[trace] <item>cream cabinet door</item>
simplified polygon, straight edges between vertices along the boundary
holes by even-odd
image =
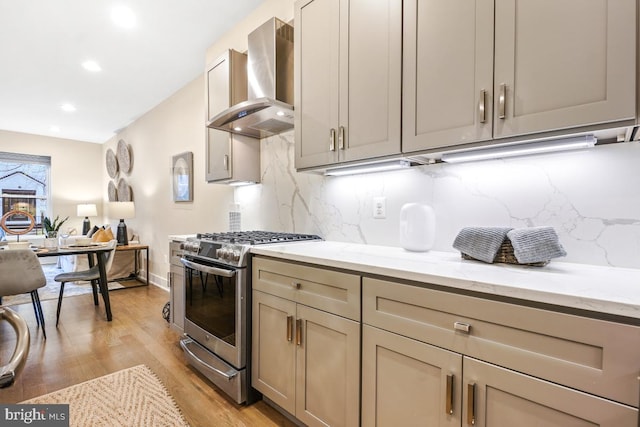
[[[495,15],[494,138],[631,119],[636,118],[636,0],[496,0]]]
[[[360,323],[298,304],[296,323],[296,340],[298,340],[297,363],[296,407],[295,416],[308,426],[359,426],[360,393]]]
[[[170,321],[172,326],[180,332],[184,331],[185,292],[183,268],[172,264],[170,266],[169,280],[170,292]]]
[[[294,339],[294,324],[296,312],[296,304],[291,301],[253,290],[252,345],[252,386],[281,407],[292,414],[295,414],[295,379],[296,347]]]
[[[461,414],[462,355],[458,354],[370,326],[363,325],[362,387],[362,425],[384,427],[407,426],[429,426],[452,427],[461,425]]]
[[[338,160],[336,130],[339,120],[339,105],[340,89],[339,85],[340,23],[340,0],[301,0],[295,3],[295,41],[294,45],[295,101],[294,119],[295,125],[295,168],[303,168],[334,163]]]
[[[463,426],[489,427],[516,426],[573,427],[637,427],[638,419],[638,409],[584,393],[470,358],[465,357],[463,364],[464,375],[463,388],[464,403]]]
[[[403,84],[403,133],[402,152],[409,152],[492,139],[493,59],[493,24],[494,0],[406,0],[404,9]]]
[[[308,168],[400,153],[402,22],[402,0],[300,0],[295,5],[295,86],[296,90],[295,109],[296,168]]]
[[[338,144],[340,161],[352,161],[400,153],[401,135],[402,22],[402,0],[343,0],[341,4],[342,17],[348,17],[348,28],[341,28],[340,61],[340,87],[341,93],[339,113]]]
[[[213,182],[228,179],[232,177],[231,164],[231,156],[232,134],[214,129],[206,128],[206,154],[207,158],[205,178],[207,182]]]

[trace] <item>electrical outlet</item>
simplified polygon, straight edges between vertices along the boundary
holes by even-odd
[[[386,198],[384,197],[374,197],[373,200],[373,218],[378,219],[382,219],[386,218]]]

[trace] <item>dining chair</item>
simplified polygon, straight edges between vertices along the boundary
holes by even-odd
[[[61,283],[57,307],[56,318],[56,327],[58,327],[64,290],[65,283],[80,281],[90,281],[92,288],[94,301],[94,305],[98,306],[98,288],[100,276],[99,263],[96,262],[94,266],[86,270],[62,273],[55,276],[54,280]],[[107,248],[111,249],[108,253],[107,260],[105,264],[105,272],[108,272],[112,266],[116,250],[117,240],[112,240],[107,243]],[[99,253],[97,256],[101,256]]]
[[[45,322],[41,304],[37,289],[46,286],[46,279],[41,265],[36,254],[32,250],[10,249],[0,250],[0,299],[5,296],[22,294],[23,293],[30,293],[36,319],[37,325],[42,326],[43,336],[46,340]]]
[[[13,384],[19,372],[24,366],[29,352],[30,336],[29,330],[26,321],[16,312],[8,307],[0,307],[0,321],[7,321],[14,332],[16,336],[16,343],[11,358],[7,364],[0,366],[0,388],[4,388]]]

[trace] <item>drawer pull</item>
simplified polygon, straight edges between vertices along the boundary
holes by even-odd
[[[293,316],[288,316],[287,319],[287,341],[290,342],[293,340]]]
[[[458,331],[468,334],[470,333],[471,325],[467,323],[459,322],[454,322],[454,328],[457,332]]]
[[[486,123],[486,90],[481,90],[480,92],[479,105],[479,119],[480,123]]]
[[[302,343],[302,321],[301,319],[297,319],[296,322],[296,345],[300,346]]]
[[[467,386],[468,390],[467,397],[467,425],[475,425],[475,392],[476,384],[472,383]]]
[[[336,136],[336,132],[334,128],[331,128],[330,130],[329,141],[329,151],[335,151],[336,146],[335,143]]]
[[[501,85],[500,83],[499,98],[499,102],[498,109],[499,113],[498,117],[501,119],[505,119],[506,117],[506,107],[505,109],[506,101],[506,84],[502,83]]]
[[[296,289],[300,289],[301,287],[301,283],[297,282],[292,282],[292,287]]]
[[[445,410],[447,415],[452,415],[454,411],[453,410],[453,406],[454,394],[453,388],[454,376],[451,374],[446,376],[446,406]]]

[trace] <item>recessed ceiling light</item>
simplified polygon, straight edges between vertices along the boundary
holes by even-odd
[[[278,111],[276,114],[279,116],[283,116],[286,114],[282,111]]]
[[[98,72],[102,70],[99,64],[95,61],[91,60],[87,60],[82,63],[83,68],[88,71],[93,72]]]
[[[240,132],[238,131],[242,131],[242,128],[240,127],[234,127],[234,130]]]
[[[72,112],[76,111],[76,107],[74,105],[67,103],[60,105],[60,107],[61,109],[66,112]]]
[[[123,5],[113,7],[111,14],[112,21],[118,26],[125,28],[133,28],[136,23],[136,17],[132,10],[128,7]]]
[[[50,131],[56,133],[60,132],[60,127],[56,126],[51,126],[50,129]]]

